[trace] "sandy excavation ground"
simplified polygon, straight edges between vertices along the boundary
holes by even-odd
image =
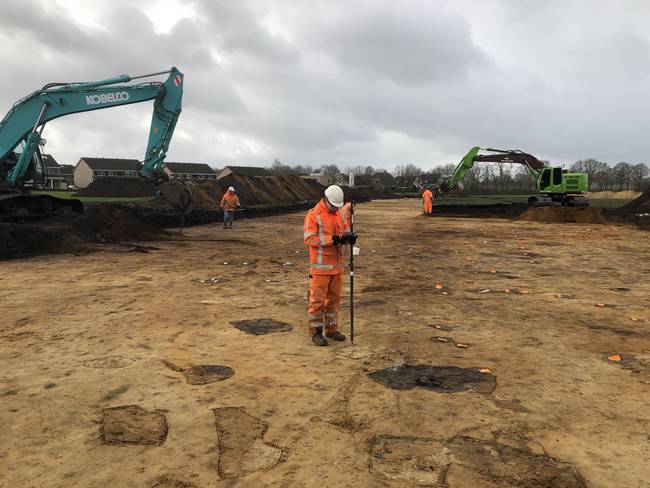
[[[0,487],[149,487],[278,486],[617,487],[650,487],[650,251],[647,231],[605,225],[561,224],[421,216],[417,200],[375,201],[358,207],[357,224],[362,252],[357,261],[357,341],[325,348],[310,346],[305,330],[307,255],[302,242],[302,214],[293,214],[236,222],[232,232],[213,226],[194,227],[167,241],[152,242],[147,253],[120,247],[81,256],[61,255],[0,262],[0,370]],[[251,322],[230,323],[267,318],[283,323],[265,322],[273,333],[250,335]]]

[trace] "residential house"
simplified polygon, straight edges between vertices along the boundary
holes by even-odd
[[[65,185],[65,189],[68,189],[75,184],[74,181],[74,165],[60,165],[60,176],[64,179]]]
[[[385,171],[375,172],[372,176],[372,185],[377,187],[381,187],[386,190],[393,190],[397,187],[396,179],[389,173]]]
[[[214,169],[207,164],[203,163],[191,163],[167,162],[165,165],[165,173],[169,176],[170,180],[217,180],[217,175]]]
[[[387,172],[383,171],[381,172],[377,172],[371,175],[367,174],[357,175],[354,176],[354,186],[361,187],[372,187],[381,188],[389,190],[394,190],[397,186],[395,178]]]
[[[436,173],[423,173],[418,176],[413,184],[420,190],[421,190],[428,186],[437,185],[441,183],[440,179],[440,175]]]
[[[217,178],[219,179],[232,174],[239,176],[262,177],[271,177],[272,175],[266,169],[261,167],[247,166],[236,166],[228,165],[219,173]]]
[[[332,179],[328,176],[319,171],[315,171],[308,175],[298,175],[302,178],[317,181],[320,185],[327,186],[332,184]]]
[[[79,188],[85,188],[97,178],[104,177],[136,177],[139,164],[139,161],[135,159],[95,158],[87,157],[82,157],[74,168],[74,184]]]
[[[50,190],[63,190],[67,188],[65,181],[60,174],[60,166],[53,156],[49,154],[42,154],[41,157],[45,170],[44,188]]]

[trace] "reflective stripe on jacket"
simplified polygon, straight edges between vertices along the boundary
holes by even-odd
[[[241,205],[237,195],[234,193],[226,192],[222,198],[221,202],[220,207],[225,209],[229,211],[236,211],[238,206]]]
[[[340,220],[343,225],[346,232],[351,231],[351,207],[352,203],[348,202],[339,210]]]
[[[341,222],[339,212],[333,213],[329,212],[322,199],[316,206],[307,213],[304,222],[304,243],[309,246],[310,252],[310,273],[318,275],[321,274],[338,274],[343,272],[343,257],[340,245],[333,245],[333,235],[342,235],[344,231],[344,226]]]

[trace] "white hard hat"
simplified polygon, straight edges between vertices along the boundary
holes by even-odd
[[[334,207],[340,208],[344,206],[344,195],[343,191],[340,186],[336,185],[330,185],[325,191],[325,196],[331,205],[336,206]]]
[[[235,192],[235,191],[234,187],[230,186],[228,189],[229,192]]]

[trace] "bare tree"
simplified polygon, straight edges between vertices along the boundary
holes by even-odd
[[[647,165],[643,163],[640,163],[632,166],[631,171],[632,179],[634,184],[633,188],[637,191],[643,191],[644,187],[644,181],[650,172],[650,170]]]
[[[404,186],[412,186],[416,179],[423,172],[420,168],[412,164],[407,164],[395,167],[395,175],[398,177],[403,177],[406,185]]]
[[[337,165],[335,164],[327,164],[329,165],[325,165],[321,166],[320,171],[321,171],[323,175],[327,176],[331,184],[335,181],[337,176],[341,173]]]
[[[629,190],[629,186],[631,174],[631,165],[625,162],[619,162],[614,168],[614,177],[617,184],[619,190],[623,190],[623,185],[626,185],[626,189]]]

